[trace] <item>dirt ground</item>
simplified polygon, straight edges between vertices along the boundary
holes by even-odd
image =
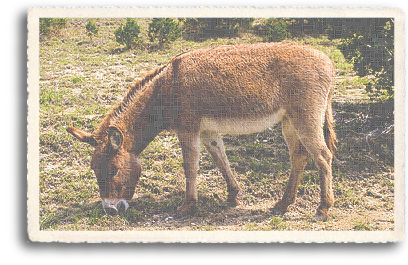
[[[90,41],[84,29],[87,20],[72,20],[58,36],[42,40],[40,50],[40,230],[198,230],[202,231],[221,230],[284,230],[313,231],[317,230],[334,231],[386,231],[394,229],[394,102],[382,103],[370,101],[365,93],[364,87],[337,49],[335,41],[309,38],[296,41],[309,44],[323,50],[331,56],[339,69],[336,81],[336,90],[333,106],[336,125],[335,129],[339,140],[335,158],[333,162],[333,185],[336,202],[329,212],[329,219],[324,222],[313,218],[320,199],[317,171],[310,158],[299,187],[297,200],[283,216],[273,216],[270,210],[283,194],[290,171],[289,155],[279,125],[263,133],[241,136],[224,136],[227,154],[241,189],[240,200],[242,204],[234,208],[226,207],[226,183],[206,150],[202,148],[198,181],[198,204],[195,216],[178,219],[174,217],[175,210],[181,205],[184,196],[185,184],[181,158],[181,152],[176,136],[168,132],[161,133],[141,155],[143,170],[128,212],[114,216],[106,215],[102,209],[96,179],[90,168],[90,158],[93,148],[77,141],[65,131],[67,126],[74,126],[89,132],[95,130],[107,111],[120,100],[134,79],[152,69],[167,62],[175,55],[184,50],[216,45],[253,41],[258,41],[255,36],[246,35],[240,38],[210,40],[198,43],[178,39],[169,49],[154,51],[150,50],[124,51],[114,41],[112,32],[123,20],[98,19],[96,24],[100,27],[99,34]],[[142,30],[147,28],[147,21],[140,21]]]

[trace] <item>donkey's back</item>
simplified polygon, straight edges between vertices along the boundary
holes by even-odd
[[[245,117],[254,118],[275,113],[282,108],[292,108],[296,106],[300,108],[309,108],[310,103],[319,108],[325,108],[329,92],[333,89],[334,69],[332,62],[325,54],[314,48],[308,46],[291,43],[258,43],[254,44],[230,45],[192,51],[180,56],[177,68],[177,74],[180,86],[182,90],[181,95],[185,104],[194,105],[198,115],[203,115],[204,117],[225,118]]]
[[[188,115],[193,115],[196,122],[201,121],[201,130],[215,130],[221,133],[234,133],[243,134],[261,131],[282,120],[286,113],[298,119],[303,119],[303,115],[316,115],[323,114],[326,108],[329,97],[333,90],[335,74],[333,64],[325,54],[312,47],[293,43],[257,43],[255,44],[229,45],[191,51],[176,58],[173,64],[177,71],[176,78],[182,104]]]

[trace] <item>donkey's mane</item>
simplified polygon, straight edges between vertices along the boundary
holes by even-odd
[[[126,108],[132,101],[138,93],[138,92],[142,91],[142,88],[155,77],[163,71],[167,66],[167,64],[162,66],[155,69],[147,74],[147,75],[140,79],[137,79],[135,83],[130,87],[125,97],[121,102],[115,109],[113,112],[113,116],[111,117],[118,117]]]
[[[112,118],[117,118],[135,98],[135,97],[138,93],[139,92],[143,91],[143,87],[149,82],[162,72],[167,66],[171,64],[175,61],[182,55],[191,51],[186,51],[177,55],[168,63],[162,66],[157,68],[150,72],[145,76],[143,78],[139,79],[130,87],[126,96],[122,101],[115,109],[113,112]]]

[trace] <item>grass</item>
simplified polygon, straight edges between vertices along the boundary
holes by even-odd
[[[370,231],[374,228],[373,227],[369,222],[361,221],[356,221],[354,224],[354,229],[358,231]]]
[[[271,215],[269,210],[283,194],[290,171],[289,155],[279,125],[262,133],[240,136],[224,136],[228,157],[242,191],[241,200],[242,206],[235,209],[228,208],[225,201],[227,196],[225,181],[206,150],[202,148],[198,178],[198,205],[196,215],[186,219],[176,220],[173,216],[175,209],[182,204],[185,182],[178,139],[170,132],[162,132],[141,154],[143,170],[129,209],[126,213],[115,216],[105,215],[100,203],[98,186],[94,175],[89,166],[93,148],[75,140],[64,130],[68,126],[74,126],[89,132],[95,130],[106,113],[121,98],[135,79],[142,76],[151,70],[170,61],[176,55],[187,50],[218,45],[261,41],[260,37],[247,32],[233,39],[221,38],[196,42],[180,39],[161,50],[147,41],[147,19],[139,19],[144,42],[132,50],[126,50],[114,40],[113,31],[126,19],[93,19],[99,29],[99,33],[90,40],[85,31],[86,19],[69,19],[66,28],[61,30],[59,34],[42,40],[40,46],[40,226],[41,230],[147,230],[151,229],[198,230],[207,231],[223,229],[242,230],[362,230],[359,224],[353,223],[362,216],[350,214],[350,205],[363,211],[361,215],[369,216],[374,211],[393,212],[393,133],[375,139],[373,132],[393,123],[393,105],[371,104],[364,95],[365,78],[356,77],[351,66],[336,47],[337,43],[326,38],[306,38],[292,40],[314,46],[328,54],[334,61],[337,69],[336,90],[334,104],[336,131],[340,140],[333,165],[334,188],[337,201],[332,211],[337,220],[349,219],[346,225],[334,221],[327,224],[314,222],[312,217],[319,201],[319,182],[316,168],[310,158],[300,184],[297,201],[283,217]],[[382,198],[370,197],[370,202],[361,190],[368,188],[382,194]],[[385,222],[382,226],[377,225],[371,229],[385,230],[393,228],[393,222]],[[376,223],[368,217],[367,222]]]
[[[273,217],[269,223],[269,225],[272,231],[273,230],[284,230],[286,227],[286,225],[284,221],[281,217]]]

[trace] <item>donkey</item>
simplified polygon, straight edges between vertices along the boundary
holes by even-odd
[[[120,209],[125,210],[129,207],[127,200],[132,199],[141,170],[140,154],[157,135],[165,129],[176,133],[182,149],[183,164],[186,180],[186,194],[182,205],[177,209],[176,216],[184,216],[195,213],[197,198],[196,180],[199,163],[200,141],[205,145],[226,181],[228,194],[227,201],[230,206],[239,205],[238,194],[240,190],[226,155],[222,134],[246,134],[260,132],[279,122],[282,122],[282,131],[290,153],[291,168],[289,182],[282,198],[272,209],[273,214],[285,214],[287,207],[295,201],[299,181],[310,153],[318,169],[320,182],[321,198],[315,217],[326,221],[329,208],[335,203],[332,187],[332,162],[335,146],[336,136],[333,127],[333,119],[331,101],[334,89],[335,69],[331,60],[323,53],[313,47],[287,42],[282,43],[264,43],[228,45],[190,51],[178,55],[167,64],[155,70],[133,85],[123,100],[106,115],[96,130],[91,134],[70,126],[66,130],[81,141],[89,144],[95,148],[91,161],[91,166],[97,178],[104,211],[115,213]]]

